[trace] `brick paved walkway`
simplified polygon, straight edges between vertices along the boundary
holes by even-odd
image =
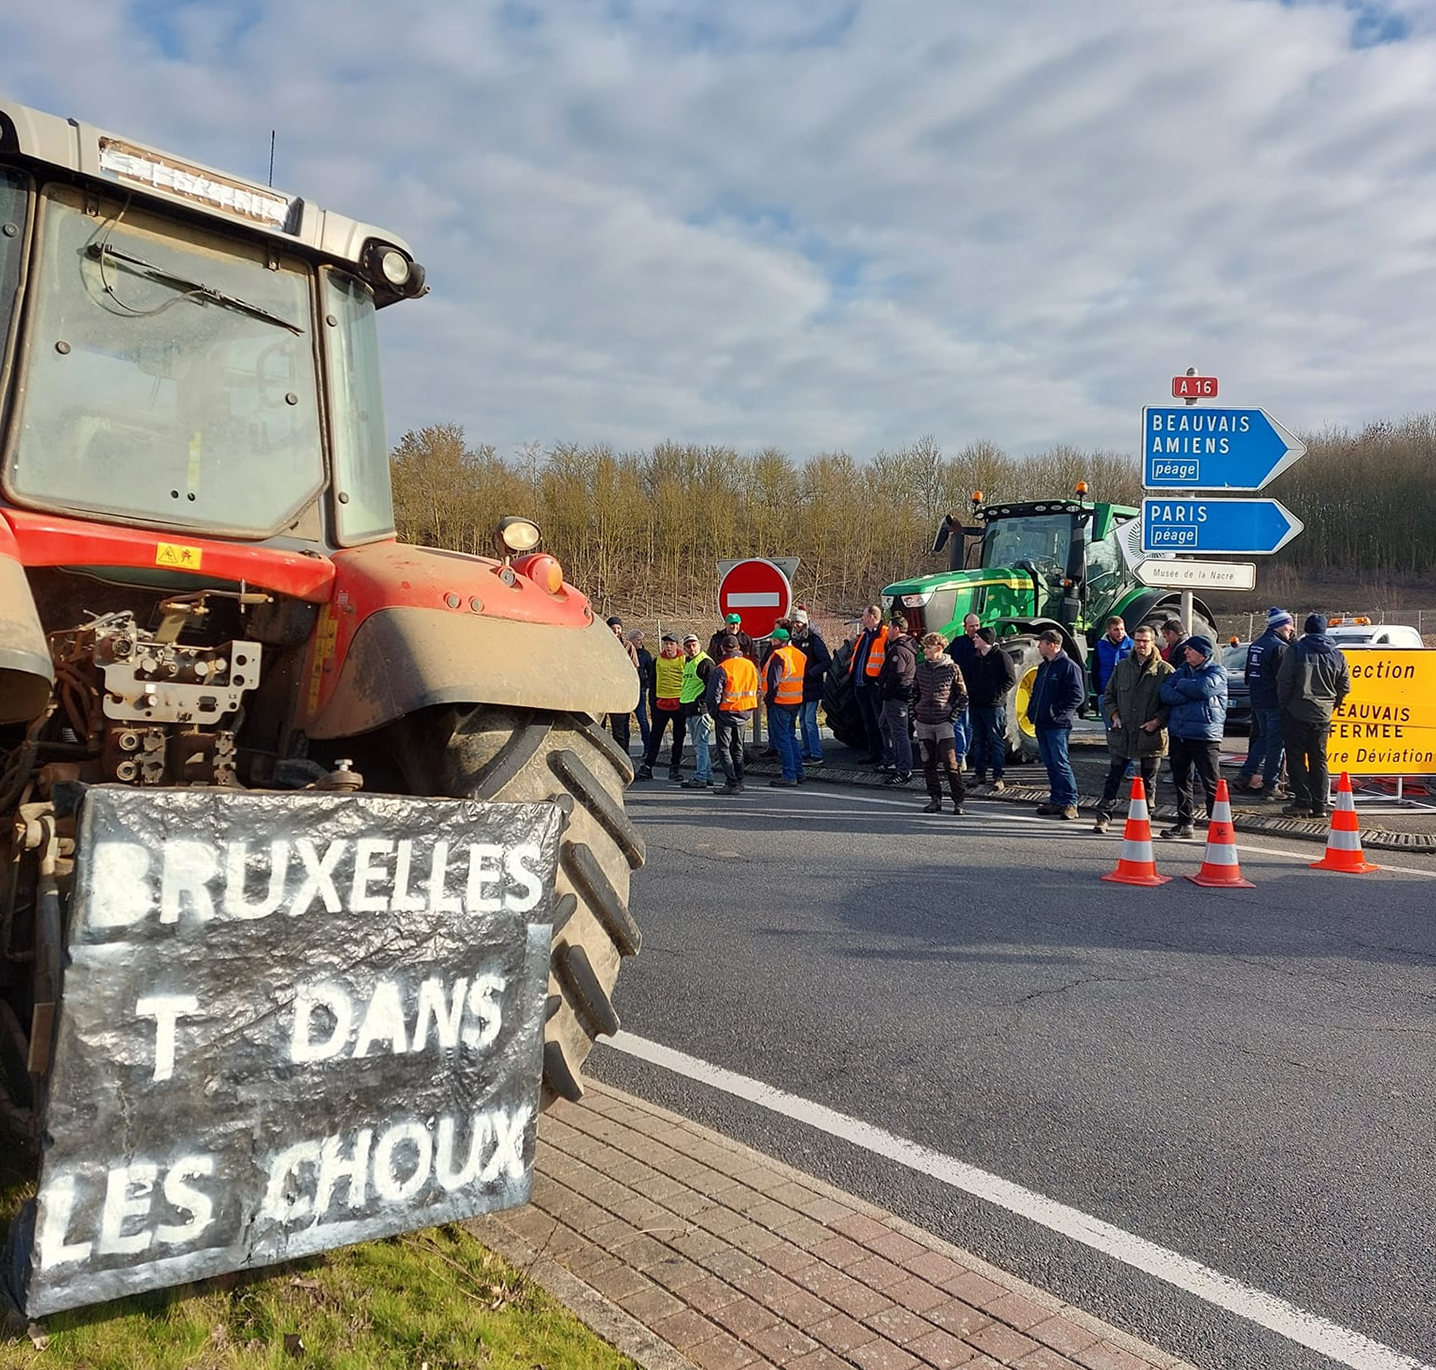
[[[591,1082],[581,1103],[556,1105],[541,1121],[533,1203],[471,1224],[480,1238],[563,1299],[609,1340],[652,1370],[732,1370],[773,1365],[805,1370],[914,1370],[918,1367],[1039,1370],[1191,1370],[1184,1364],[870,1205],[656,1106]]]

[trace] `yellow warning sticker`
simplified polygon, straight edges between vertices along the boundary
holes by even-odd
[[[189,570],[199,570],[201,566],[203,548],[196,546],[159,542],[156,549],[155,562],[157,566],[178,568]]]
[[[317,626],[308,696],[308,710],[312,715],[318,708],[325,675],[331,670],[337,643],[337,617],[332,605],[326,605],[321,612]]]

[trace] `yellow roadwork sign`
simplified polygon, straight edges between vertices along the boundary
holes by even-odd
[[[1352,692],[1333,716],[1327,751],[1330,772],[1388,776],[1436,774],[1436,649],[1352,649],[1345,653],[1352,679]]]

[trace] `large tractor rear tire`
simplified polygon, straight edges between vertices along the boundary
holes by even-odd
[[[1036,638],[1026,635],[1000,639],[1000,647],[1013,660],[1018,680],[1008,695],[1006,714],[1006,739],[1008,759],[1013,765],[1038,761],[1040,755],[1035,731],[1025,716],[1037,670],[1041,660]]]
[[[869,745],[862,716],[854,695],[850,671],[853,646],[852,642],[843,642],[834,654],[832,666],[825,677],[823,702],[826,721],[835,738],[844,745],[866,754]]]
[[[549,1010],[544,1049],[544,1102],[581,1097],[580,1072],[596,1036],[616,1034],[620,1022],[610,999],[622,959],[637,952],[642,937],[628,909],[629,875],[645,862],[644,842],[624,810],[624,791],[633,778],[632,762],[589,716],[480,705],[471,709],[435,709],[404,721],[401,762],[416,793],[499,801],[556,800],[565,814],[555,892]]]

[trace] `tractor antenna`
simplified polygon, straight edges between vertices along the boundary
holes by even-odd
[[[274,166],[276,135],[277,131],[272,129],[271,132],[268,185],[272,188],[274,176]]]

